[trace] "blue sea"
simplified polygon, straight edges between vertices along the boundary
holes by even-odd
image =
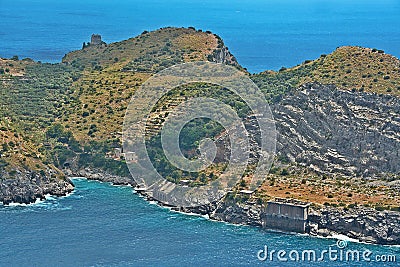
[[[336,248],[336,240],[269,232],[254,227],[240,226],[210,221],[202,217],[177,213],[150,203],[132,192],[132,188],[118,186],[82,179],[73,179],[77,189],[71,196],[60,198],[51,198],[43,202],[28,206],[0,207],[0,266],[293,266],[310,266],[312,262],[305,261],[295,262],[279,262],[276,255],[272,260],[260,261],[257,256],[258,250],[263,250],[265,245],[271,250],[296,250],[301,253],[304,249],[321,251],[330,247]],[[400,248],[352,243],[348,243],[346,248],[363,252],[367,249],[373,252],[371,259],[376,255],[395,255],[400,262]],[[351,262],[351,266],[399,266],[394,263],[368,262]],[[349,266],[348,262],[338,260],[329,262],[327,258],[316,266]]]
[[[72,50],[81,49],[83,41],[89,41],[91,33],[100,33],[106,42],[118,41],[138,35],[144,30],[152,30],[167,26],[193,26],[199,29],[210,30],[220,35],[241,64],[251,72],[258,72],[270,69],[278,69],[283,66],[294,66],[308,59],[313,59],[333,51],[336,47],[346,45],[357,45],[381,49],[400,58],[400,0],[394,0],[256,0],[251,1],[239,0],[144,0],[140,1],[98,0],[58,0],[0,0],[0,57],[20,56],[48,62],[60,62],[64,54]]]
[[[297,65],[307,59],[313,59],[330,52],[341,45],[357,45],[382,49],[395,56],[400,57],[400,1],[294,0],[262,0],[246,1],[240,0],[204,1],[176,0],[120,1],[100,0],[76,1],[0,0],[0,57],[10,57],[17,54],[20,58],[28,57],[45,62],[60,62],[63,55],[72,50],[80,49],[83,41],[89,41],[91,33],[100,33],[106,42],[114,42],[138,35],[144,30],[152,30],[167,26],[193,26],[199,29],[210,30],[220,35],[241,64],[252,72]],[[202,217],[180,214],[147,202],[132,192],[130,187],[116,187],[108,184],[80,179],[73,179],[77,189],[70,197],[52,198],[38,204],[23,206],[0,207],[0,266],[236,266],[310,266],[310,262],[283,263],[276,259],[260,261],[256,254],[266,246],[271,250],[322,250],[335,247],[336,240],[269,232],[256,228],[210,221]],[[348,243],[348,249],[371,250],[374,256],[397,255],[397,263],[369,262],[351,262],[350,266],[399,266],[400,258],[400,248]],[[348,262],[326,260],[315,264],[319,266],[349,266]]]

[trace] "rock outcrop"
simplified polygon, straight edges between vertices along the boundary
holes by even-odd
[[[358,176],[367,177],[384,176],[389,173],[394,174],[400,174],[400,99],[395,96],[337,90],[334,86],[327,86],[316,84],[308,84],[287,94],[278,103],[271,106],[275,120],[278,134],[277,147],[277,153],[287,158],[291,161],[310,168],[319,173],[338,174],[349,176]]]
[[[349,209],[345,209],[333,207],[311,208],[308,216],[307,227],[307,233],[314,236],[321,236],[326,237],[341,234],[362,242],[389,245],[400,245],[400,213],[392,211],[379,211],[369,208],[359,206]],[[252,202],[239,202],[225,199],[221,202],[199,207],[181,210],[181,211],[204,215],[208,215],[210,219],[232,223],[262,227],[262,213],[263,207],[259,204]]]
[[[66,168],[67,169],[63,169],[64,173],[70,177],[83,177],[90,180],[95,180],[99,181],[112,183],[114,185],[126,185],[135,186],[137,185],[135,181],[130,177],[125,177],[112,174],[111,174],[99,169],[85,168],[76,169]]]
[[[13,178],[2,178],[0,181],[0,202],[6,205],[12,203],[22,203],[27,204],[34,203],[37,199],[41,200],[45,199],[45,195],[49,194],[57,196],[64,196],[73,191],[74,187],[72,183],[68,178],[60,179],[52,179],[50,174],[37,173],[32,171],[26,171],[24,172],[18,171]]]
[[[329,236],[336,234],[342,234],[355,239],[359,240],[363,242],[374,243],[389,245],[400,245],[400,213],[392,211],[378,211],[363,207],[357,207],[350,209],[341,209],[329,207],[318,210],[313,210],[309,215],[310,234],[315,235]]]
[[[214,220],[223,221],[236,224],[242,224],[254,226],[261,226],[262,224],[260,213],[261,215],[262,206],[254,203],[239,202],[231,201],[222,201],[217,205],[216,209],[209,214],[209,217]]]

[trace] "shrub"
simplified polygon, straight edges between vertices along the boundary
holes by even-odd
[[[289,175],[289,173],[287,169],[286,168],[282,169],[282,170],[280,174],[285,176],[288,175]]]
[[[390,208],[393,212],[394,211],[400,212],[400,206],[396,206],[398,207],[392,207]]]
[[[357,206],[357,204],[355,203],[351,203],[353,204],[349,204],[348,207],[349,208],[353,208]]]

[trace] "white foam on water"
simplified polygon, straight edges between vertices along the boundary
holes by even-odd
[[[26,207],[36,205],[42,203],[46,201],[46,195],[44,200],[38,199],[33,203],[25,204],[27,203],[20,203],[12,202],[8,204],[3,205],[3,206],[10,207],[19,207],[17,206]]]
[[[61,196],[59,197],[49,194],[44,195],[44,199],[39,199],[38,197],[35,201],[35,202],[27,204],[26,203],[22,203],[12,202],[6,205],[0,204],[0,206],[9,207],[48,207],[58,205],[58,203],[54,203],[59,199],[64,198],[71,196],[74,192],[73,190],[72,192],[68,193],[64,196]]]

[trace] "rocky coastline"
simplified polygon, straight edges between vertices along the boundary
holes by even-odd
[[[390,211],[379,211],[369,208],[358,206],[353,208],[321,207],[314,205],[310,209],[308,220],[307,233],[313,236],[330,237],[341,234],[360,241],[361,242],[384,245],[400,245],[400,212]],[[206,216],[213,220],[231,223],[258,227],[262,227],[262,223],[261,214],[263,209],[263,205],[253,202],[240,202],[230,199],[223,199],[220,202],[193,208],[172,208],[173,210],[186,213],[193,213]],[[54,182],[31,184],[21,177],[16,179],[3,180],[0,184],[0,200],[6,205],[12,203],[33,203],[38,199],[44,199],[46,194],[58,196],[64,196],[73,191],[73,184],[68,178]],[[90,180],[95,180],[104,182],[108,182],[114,185],[125,185],[135,187],[136,183],[132,178],[119,176],[107,173],[98,169],[85,168],[76,170],[64,169],[64,173],[70,177],[84,177]],[[137,193],[142,194],[149,200],[155,200],[147,197],[142,191]],[[164,206],[163,203],[158,202],[159,206]]]
[[[14,203],[27,204],[34,203],[38,200],[44,200],[46,195],[60,196],[64,196],[73,191],[74,187],[70,179],[66,177],[59,179],[55,179],[51,178],[51,174],[42,174],[31,171],[27,171],[23,172],[18,172],[14,178],[2,178],[0,181],[0,203],[7,205]]]
[[[393,211],[379,211],[369,208],[359,206],[349,209],[330,207],[319,207],[315,206],[310,209],[306,234],[313,236],[330,237],[340,235],[344,235],[361,242],[384,245],[400,245],[400,213]],[[237,224],[241,224],[262,227],[261,212],[262,214],[262,206],[255,203],[238,203],[221,201],[212,212],[208,214],[211,219]],[[202,209],[191,209],[190,212],[204,214],[204,208]]]
[[[67,168],[62,171],[69,177],[83,177],[89,180],[94,180],[104,182],[108,182],[112,184],[113,185],[122,185],[131,186],[133,187],[137,185],[135,181],[132,179],[133,178],[120,176],[108,173],[99,169],[94,168],[90,168],[76,169]]]
[[[359,206],[349,209],[342,209],[329,207],[325,207],[321,209],[313,209],[309,215],[310,234],[326,237],[340,234],[345,235],[353,239],[356,239],[362,242],[386,245],[400,245],[400,213],[393,211],[379,211],[369,208]]]
[[[310,209],[307,222],[306,233],[312,236],[327,237],[333,237],[339,235],[344,235],[360,242],[383,245],[400,245],[400,212],[392,211],[378,211],[374,209],[361,206],[356,206],[353,208],[347,208],[329,207],[313,205]],[[237,202],[233,200],[224,199],[219,202],[193,208],[172,208],[172,210],[186,213],[204,215],[212,220],[250,226],[263,227],[261,216],[263,209],[263,205],[253,202]],[[164,206],[162,202],[158,202],[159,206]],[[145,193],[138,192],[146,197]],[[149,200],[155,200],[151,198],[146,198]],[[266,229],[270,231],[275,229]]]

